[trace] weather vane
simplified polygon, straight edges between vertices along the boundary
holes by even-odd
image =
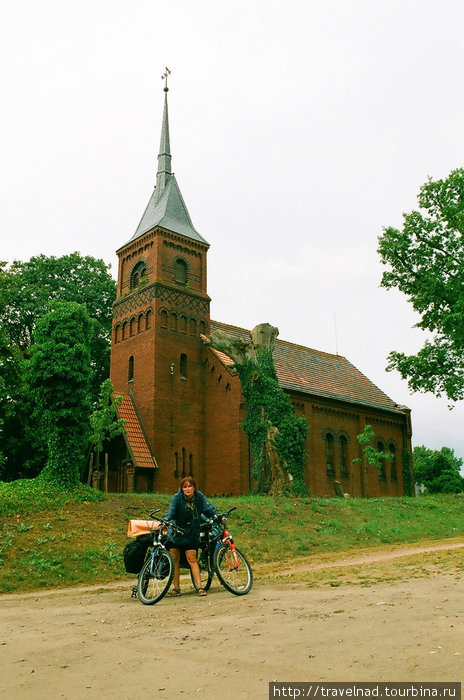
[[[169,88],[168,88],[167,84],[168,76],[169,76],[171,72],[166,66],[164,74],[161,77],[162,80],[165,80],[165,84],[164,91],[167,92]]]

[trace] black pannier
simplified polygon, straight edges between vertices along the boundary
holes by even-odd
[[[148,546],[152,543],[152,539],[151,535],[147,534],[145,535],[141,535],[135,538],[126,544],[123,551],[123,556],[126,573],[137,574],[141,571],[145,558]]]

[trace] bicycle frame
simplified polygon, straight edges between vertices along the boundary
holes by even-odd
[[[227,564],[229,571],[238,568],[240,563],[236,552],[236,548],[233,539],[226,526],[222,530],[221,534],[215,537],[211,537],[211,526],[213,519],[211,519],[202,524],[203,538],[206,542],[200,542],[201,553],[199,559],[203,564],[207,564],[209,572],[214,573],[214,567],[213,560],[215,548],[221,544],[227,545],[226,558]],[[221,516],[221,518],[227,519],[231,512],[237,508],[231,508],[228,512]],[[207,551],[207,561],[203,553]],[[231,551],[232,557],[230,555]]]
[[[228,549],[225,555],[229,571],[233,569],[237,569],[239,566],[239,562],[236,551],[235,545],[232,537],[228,531],[225,527],[222,534],[220,540],[223,545],[228,544]],[[231,560],[230,553],[232,551],[233,566]]]
[[[209,519],[203,516],[204,522],[200,529],[200,536],[199,559],[200,569],[203,573],[202,580],[202,588],[208,591],[215,573],[222,586],[232,593],[239,596],[247,594],[252,587],[253,576],[249,562],[243,552],[236,547],[233,539],[226,525],[227,518],[235,508],[232,508],[224,514],[218,514]]]
[[[166,549],[165,545],[160,541],[160,536],[158,536],[153,538],[153,542],[150,546],[151,550],[150,554],[151,560],[149,571],[150,571],[150,575],[154,575],[155,560],[159,549]]]

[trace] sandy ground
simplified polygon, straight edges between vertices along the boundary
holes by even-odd
[[[185,584],[183,597],[163,600],[155,606],[144,606],[129,596],[131,583],[0,597],[0,698],[52,699],[111,698],[124,699],[193,697],[224,700],[236,698],[268,698],[268,681],[464,681],[464,582],[458,573],[445,572],[393,583],[378,583],[369,587],[346,584],[333,588],[325,584],[310,588],[306,583],[261,582],[257,575],[253,589],[246,597],[234,597],[214,582],[207,598],[198,598]]]

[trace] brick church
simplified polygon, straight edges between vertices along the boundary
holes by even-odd
[[[167,93],[166,86],[156,185],[133,237],[116,251],[119,259],[117,297],[114,308],[110,374],[116,394],[123,396],[118,412],[126,422],[126,434],[113,442],[110,450],[109,491],[175,492],[181,477],[194,474],[200,489],[208,495],[240,495],[252,490],[249,441],[241,427],[246,411],[237,374],[229,357],[205,345],[201,336],[215,329],[247,338],[249,330],[210,320],[210,298],[207,292],[207,256],[209,244],[194,227],[171,166]],[[279,381],[290,397],[297,415],[305,415],[308,422],[306,481],[311,495],[334,495],[336,489],[356,497],[400,496],[411,492],[411,412],[388,397],[345,358],[276,339],[274,358]],[[393,462],[385,462],[381,470],[352,463],[362,454],[356,437],[368,423],[373,427],[375,448],[393,453]],[[261,319],[273,323],[279,319]]]

